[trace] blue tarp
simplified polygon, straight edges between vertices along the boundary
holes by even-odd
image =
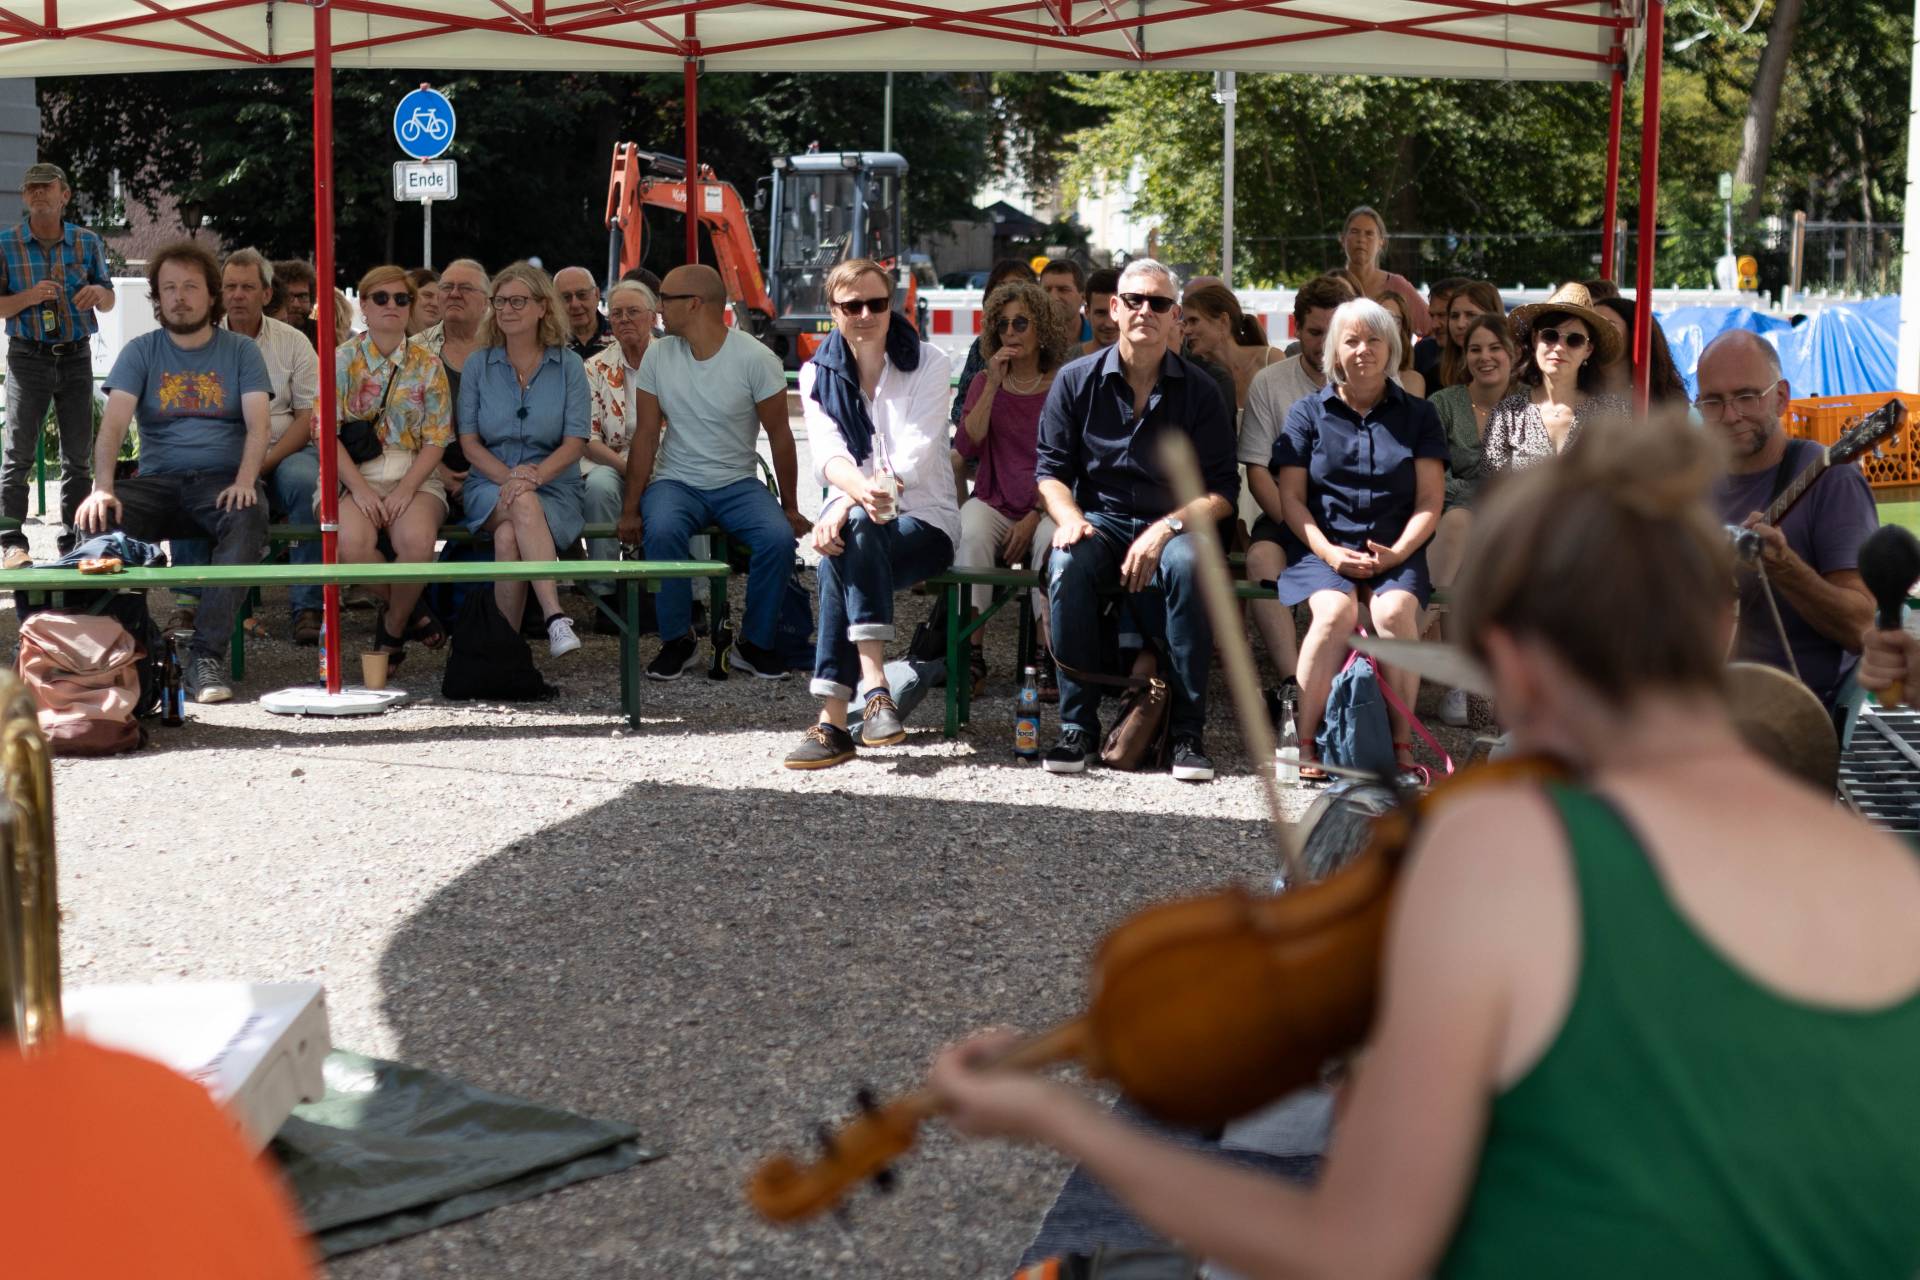
[[[1793,397],[1835,396],[1895,389],[1900,299],[1893,295],[1856,303],[1829,306],[1796,328],[1785,318],[1738,307],[1687,307],[1656,313],[1667,337],[1676,365],[1691,394],[1700,351],[1711,339],[1732,328],[1755,331],[1776,347]]]

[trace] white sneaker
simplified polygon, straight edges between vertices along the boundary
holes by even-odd
[[[572,620],[566,617],[554,618],[548,627],[548,635],[550,656],[555,657],[563,656],[581,648],[581,642],[575,632]]]
[[[1443,722],[1453,727],[1466,727],[1470,722],[1470,707],[1468,695],[1464,689],[1452,688],[1447,691],[1442,700],[1440,717]]]

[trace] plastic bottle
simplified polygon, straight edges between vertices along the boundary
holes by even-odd
[[[1014,754],[1017,759],[1033,760],[1039,757],[1040,717],[1041,716],[1036,667],[1029,665],[1024,668],[1023,682],[1017,698],[1014,731]]]
[[[319,682],[323,688],[327,686],[329,674],[328,667],[328,630],[323,619],[318,638],[318,670]]]
[[[181,727],[184,722],[184,693],[181,667],[176,639],[171,634],[164,637],[166,648],[162,689],[163,695],[162,724],[167,727]]]
[[[1300,781],[1299,762],[1299,743],[1292,692],[1289,688],[1282,701],[1282,720],[1279,744],[1276,751],[1276,778],[1283,783],[1296,784]]]

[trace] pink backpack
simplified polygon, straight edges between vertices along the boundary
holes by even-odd
[[[140,692],[139,660],[143,655],[134,638],[115,617],[45,611],[32,615],[21,627],[17,670],[36,702],[39,722],[54,755],[81,756],[110,755],[139,748],[146,740],[135,714]]]

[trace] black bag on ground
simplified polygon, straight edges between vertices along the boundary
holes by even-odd
[[[812,601],[813,596],[804,583],[805,565],[796,561],[782,599],[776,629],[775,650],[787,671],[813,671],[816,657],[815,628]]]
[[[534,664],[530,646],[500,614],[491,590],[469,592],[452,627],[450,650],[443,675],[442,696],[452,700],[542,701],[553,698],[560,690],[548,684]]]

